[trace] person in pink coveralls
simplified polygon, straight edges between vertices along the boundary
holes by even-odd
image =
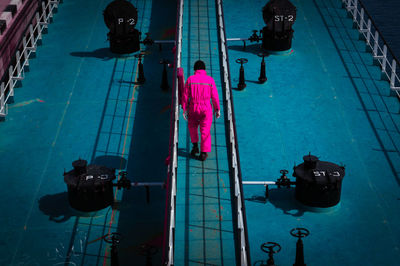
[[[213,109],[217,119],[220,117],[220,108],[218,92],[213,78],[207,75],[205,65],[203,61],[199,60],[195,62],[194,67],[195,73],[187,79],[182,96],[182,106],[184,113],[184,117],[188,122],[188,126],[191,139],[193,146],[191,153],[192,156],[196,156],[200,152],[198,146],[199,137],[198,134],[198,129],[200,125],[201,139],[201,153],[199,159],[203,161],[208,157],[207,153],[211,151],[211,128],[213,116]],[[212,107],[210,101],[210,100],[212,100]]]

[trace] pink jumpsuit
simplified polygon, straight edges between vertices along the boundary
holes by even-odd
[[[182,97],[182,107],[184,111],[188,110],[188,126],[192,144],[199,142],[198,132],[198,128],[200,125],[201,139],[201,152],[211,152],[211,135],[210,131],[213,117],[213,110],[211,106],[210,99],[211,99],[215,111],[220,110],[218,91],[217,91],[214,79],[206,74],[206,70],[196,70],[194,75],[189,77],[186,82]]]

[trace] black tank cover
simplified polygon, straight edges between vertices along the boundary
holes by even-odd
[[[342,181],[345,175],[345,167],[333,163],[319,160],[316,156],[310,155],[303,156],[304,163],[294,167],[294,171],[293,176],[296,177],[296,186],[295,193],[296,199],[306,205],[316,207],[330,207],[339,203],[341,195],[341,189]]]
[[[104,11],[104,20],[106,25],[110,30],[111,34],[119,35],[123,35],[129,33],[133,31],[137,22],[138,15],[137,10],[130,2],[123,0],[115,0],[108,5]]]
[[[115,169],[111,169],[104,166],[94,165],[87,165],[87,161],[81,159],[73,162],[74,169],[64,174],[64,181],[67,185],[68,191],[68,197],[71,207],[81,211],[96,211],[112,205],[114,200],[112,180],[116,179],[115,173]]]
[[[296,7],[292,3],[287,0],[271,0],[264,6],[263,11],[263,18],[267,26],[263,28],[262,33],[262,45],[263,49],[270,51],[284,51],[290,49],[292,41],[293,33],[292,25],[293,25],[296,19]]]
[[[106,8],[103,13],[104,17],[104,21],[106,25],[110,31],[108,35],[110,42],[110,48],[112,52],[120,54],[136,52],[136,51],[140,50],[140,33],[135,27],[138,17],[138,13],[136,8],[130,2],[123,0],[115,0],[109,4]]]
[[[276,32],[280,32],[290,30],[296,19],[296,8],[290,1],[286,0],[271,0],[264,6],[263,11],[263,17],[264,21],[267,25],[268,30],[272,30]]]

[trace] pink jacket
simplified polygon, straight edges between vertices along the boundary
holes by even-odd
[[[194,75],[190,76],[187,80],[183,91],[182,98],[182,107],[185,112],[188,109],[189,112],[197,111],[195,112],[212,110],[210,100],[211,99],[215,111],[221,110],[220,109],[218,92],[213,77],[208,76],[205,70],[196,70]]]

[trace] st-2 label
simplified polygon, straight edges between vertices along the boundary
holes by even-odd
[[[292,15],[285,16],[283,15],[275,15],[274,17],[274,21],[278,22],[281,21],[287,20],[292,22],[293,20],[294,22],[294,16]]]

